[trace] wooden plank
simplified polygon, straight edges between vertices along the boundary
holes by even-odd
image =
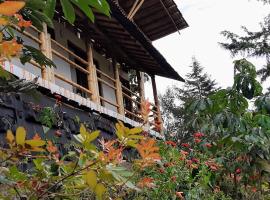
[[[159,123],[160,121],[161,125],[162,128],[162,120],[160,108],[158,97],[156,84],[155,77],[153,74],[151,77],[152,86],[153,90],[153,94],[156,108],[157,108],[157,117]]]
[[[68,53],[81,62],[86,65],[88,65],[88,62],[83,59],[77,55],[73,52],[68,49],[53,39],[51,39],[52,42],[62,49]]]
[[[125,115],[124,110],[123,96],[122,89],[122,85],[120,80],[120,76],[119,72],[120,66],[118,63],[113,62],[114,66],[115,73],[116,85],[116,96],[117,102],[119,106],[118,109],[118,113],[124,116]]]
[[[103,76],[104,76],[115,83],[117,81],[105,73],[100,70],[101,69],[95,69],[97,70],[97,74],[98,73]]]
[[[136,118],[138,122],[143,122],[143,118],[140,116],[134,113],[129,111],[130,110],[125,109],[125,112],[132,116]]]
[[[21,29],[20,28],[16,26],[11,26],[19,32],[31,39],[39,44],[41,44],[41,40],[30,33],[26,31],[21,31]]]
[[[98,77],[97,79],[99,79],[97,80],[104,84],[115,90],[117,90],[117,88],[111,84],[104,80]]]
[[[145,94],[144,79],[144,72],[142,72],[136,71],[138,80],[139,87],[139,91],[141,99],[141,103],[145,101]]]
[[[68,63],[73,67],[88,75],[89,73],[89,71],[88,71],[79,65],[65,57],[65,56],[53,49],[52,48],[52,53],[54,54]]]
[[[79,89],[86,93],[91,95],[92,93],[91,91],[86,88],[85,88],[78,84],[74,82],[67,79],[61,75],[56,73],[55,74],[54,73],[55,77],[73,86],[74,87]]]
[[[125,96],[133,102],[140,106],[141,104],[142,103],[135,100],[127,94],[123,92],[124,97]]]
[[[111,102],[110,100],[103,98],[105,97],[100,96],[100,99],[105,102],[110,104],[118,108],[119,106],[120,105],[113,103],[115,102]]]
[[[39,32],[39,37],[41,42],[40,47],[40,49],[45,56],[50,59],[52,59],[51,45],[50,34],[48,34],[47,27],[47,26],[44,22],[43,25],[43,31],[41,32]],[[55,83],[54,69],[53,67],[43,66],[42,65],[41,74],[42,74],[42,78],[49,81],[53,83]]]
[[[93,54],[93,49],[91,44],[88,44],[87,47],[88,48],[87,53],[88,60],[87,71],[89,71],[89,74],[87,76],[88,82],[88,86],[90,89],[92,93],[91,98],[92,101],[98,104],[100,104],[99,85],[98,87],[97,75],[96,66],[94,65]]]
[[[122,85],[122,88],[127,91],[131,93],[133,95],[139,98],[141,98],[141,97],[132,91],[128,88]]]

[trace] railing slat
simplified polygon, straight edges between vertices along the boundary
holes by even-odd
[[[99,79],[97,80],[105,84],[115,90],[118,89],[116,87],[104,80],[100,78],[96,78]]]
[[[96,69],[97,72],[102,75],[109,79],[115,83],[116,81],[116,80],[110,77],[110,76],[98,69]]]
[[[55,77],[73,86],[85,92],[86,92],[86,93],[91,95],[92,93],[90,90],[85,88],[78,84],[73,82],[74,81],[71,81],[60,75],[56,73],[55,72]]]
[[[118,108],[119,106],[119,105],[112,102],[107,99],[103,98],[105,97],[100,96],[100,98],[101,100],[110,104]]]
[[[59,43],[53,39],[50,40],[59,47],[63,49],[65,51],[71,55],[75,58],[79,60],[81,62],[86,65],[88,65],[88,62],[80,57],[70,50]]]
[[[75,68],[81,71],[82,72],[86,73],[88,75],[89,73],[90,72],[80,66],[74,62],[70,60],[58,52],[56,50],[52,49],[52,53],[54,54],[65,61],[71,65]]]

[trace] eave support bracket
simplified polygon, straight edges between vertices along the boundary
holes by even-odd
[[[132,20],[135,15],[140,8],[144,2],[144,0],[136,0],[133,5],[127,17],[128,17],[129,20]]]

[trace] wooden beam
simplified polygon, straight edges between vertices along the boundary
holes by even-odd
[[[133,4],[129,12],[127,17],[130,19],[131,14],[132,14],[139,2],[139,0],[136,0]]]
[[[113,62],[115,71],[116,87],[116,94],[117,104],[119,105],[118,110],[119,114],[123,115],[124,117],[125,113],[125,112],[123,100],[122,85],[120,79],[119,68],[120,70],[120,64]]]
[[[44,31],[40,32],[39,37],[41,42],[40,47],[41,52],[47,57],[50,59],[52,59],[52,52],[51,43],[51,39],[50,35],[47,30],[47,26],[44,22],[43,26],[43,30]],[[41,74],[42,78],[49,81],[53,83],[55,82],[54,69],[53,67],[43,66],[42,66],[41,70]]]
[[[132,20],[135,15],[141,7],[144,2],[144,0],[142,0],[138,3],[139,0],[136,0],[136,1],[133,6],[131,10],[128,15],[128,19]]]
[[[144,72],[140,72],[137,70],[136,72],[138,80],[139,88],[139,92],[141,100],[141,102],[142,104],[145,100],[145,94],[144,79]]]
[[[152,74],[151,78],[153,93],[155,105],[157,109],[156,112],[157,110],[157,120],[158,120],[157,122],[161,124],[161,128],[162,126],[162,122],[163,124],[162,120],[160,108],[160,104],[159,103],[157,89],[156,85],[155,76],[153,75]]]
[[[87,69],[89,73],[87,76],[88,84],[88,88],[90,89],[91,93],[91,100],[96,103],[99,104],[100,104],[99,86],[98,85],[97,75],[96,66],[94,65],[93,56],[93,51],[92,46],[91,44],[87,44],[87,52],[88,64]]]

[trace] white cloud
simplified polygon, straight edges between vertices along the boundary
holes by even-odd
[[[184,17],[188,23],[189,27],[181,31],[181,36],[176,33],[154,42],[154,44],[167,60],[176,70],[183,77],[189,70],[189,66],[191,62],[191,57],[194,56],[198,59],[207,72],[218,82],[220,86],[224,87],[231,86],[233,79],[233,60],[228,51],[221,49],[218,43],[225,39],[220,34],[221,31],[226,30],[241,34],[241,26],[243,25],[254,31],[259,30],[259,24],[268,13],[269,13],[270,7],[254,0],[249,1],[247,0],[175,0]],[[182,84],[178,82],[168,79],[157,77],[157,85],[160,93],[164,92],[167,86],[174,84]],[[261,65],[263,62],[259,59],[250,59],[257,65]],[[148,84],[147,88],[148,94],[150,89]]]

